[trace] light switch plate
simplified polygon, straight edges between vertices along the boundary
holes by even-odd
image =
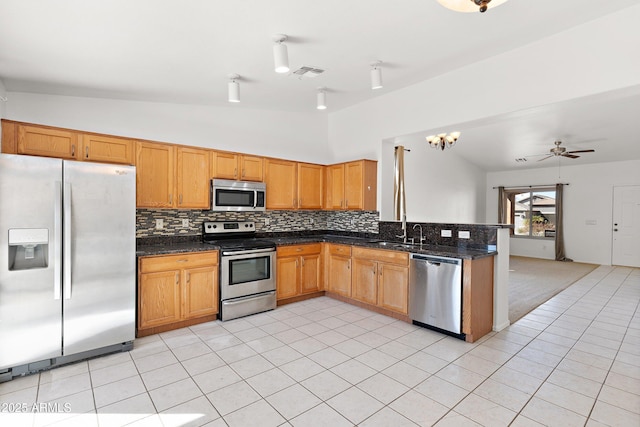
[[[155,220],[155,228],[158,229],[163,229],[164,225],[164,223],[163,219],[159,218]]]
[[[458,234],[458,238],[463,239],[469,239],[470,237],[470,231],[459,231]]]
[[[183,218],[182,221],[182,227],[187,228],[189,227],[189,219],[185,218]]]
[[[452,237],[452,231],[450,230],[441,230],[441,237]]]

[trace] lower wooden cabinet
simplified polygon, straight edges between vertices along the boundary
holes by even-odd
[[[351,297],[352,290],[351,257],[351,246],[335,244],[327,244],[326,255],[327,262],[325,290],[347,297]]]
[[[317,291],[321,289],[322,280],[321,243],[277,247],[277,265],[276,269],[277,297],[278,300],[285,299]]]
[[[214,320],[218,311],[218,251],[209,251],[188,254],[142,257],[138,261],[138,294],[137,337],[182,327],[202,321]]]
[[[408,314],[408,282],[409,272],[408,263],[409,257],[408,253],[388,250],[382,250],[354,247],[352,251],[353,262],[352,283],[352,293],[351,297],[368,304],[374,305],[403,314]]]

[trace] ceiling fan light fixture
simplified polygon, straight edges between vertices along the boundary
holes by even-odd
[[[451,10],[465,13],[484,12],[488,9],[494,8],[504,3],[509,0],[437,0],[441,5]]]
[[[290,70],[289,66],[288,53],[287,46],[283,42],[287,40],[288,36],[283,34],[277,34],[273,36],[273,41],[277,44],[274,44],[273,49],[274,62],[275,66],[274,68],[276,73],[286,73]]]
[[[240,90],[239,83],[236,81],[241,77],[237,74],[231,74],[228,76],[230,80],[228,83],[228,102],[236,103],[240,102]]]

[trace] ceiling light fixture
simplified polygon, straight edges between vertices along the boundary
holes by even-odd
[[[437,0],[441,5],[449,9],[460,12],[478,12],[476,11],[484,12],[488,9],[496,7],[504,3],[509,0]]]
[[[239,83],[236,81],[240,79],[240,77],[238,74],[229,74],[228,77],[230,80],[228,83],[228,102],[236,103],[240,102],[240,90]]]
[[[383,87],[381,70],[380,66],[382,62],[378,60],[370,64],[372,68],[370,74],[371,72],[371,89],[376,90],[374,89],[379,89]]]
[[[317,109],[320,110],[324,110],[327,108],[326,103],[326,88],[324,87],[320,87],[318,88],[317,97]]]
[[[460,132],[452,132],[448,135],[444,133],[428,136],[427,135],[426,139],[433,149],[434,148],[443,150],[446,148],[451,148],[456,142],[460,135]]]
[[[285,73],[289,72],[289,65],[287,47],[283,42],[287,40],[288,36],[284,34],[277,34],[272,37],[272,40],[276,43],[273,47],[273,52],[275,67],[275,72],[280,73]]]

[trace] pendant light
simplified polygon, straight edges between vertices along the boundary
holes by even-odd
[[[237,74],[229,74],[228,77],[230,80],[228,83],[228,102],[236,103],[240,102],[240,89],[239,84],[237,81],[241,77]]]
[[[319,89],[318,87],[317,98],[317,109],[319,110],[323,110],[327,108],[326,103],[326,88],[324,87],[320,87]]]
[[[273,47],[273,52],[275,68],[275,73],[285,73],[289,72],[289,65],[287,47],[283,42],[287,40],[287,35],[281,34],[275,34],[272,38],[275,43],[276,43]]]
[[[378,60],[370,64],[372,68],[370,72],[371,76],[371,89],[374,90],[379,89],[383,87],[382,81],[382,77],[380,65],[381,65],[381,61]]]
[[[509,0],[437,0],[441,5],[449,9],[459,12],[471,13],[478,12],[484,13],[488,9],[496,7],[504,3]]]

